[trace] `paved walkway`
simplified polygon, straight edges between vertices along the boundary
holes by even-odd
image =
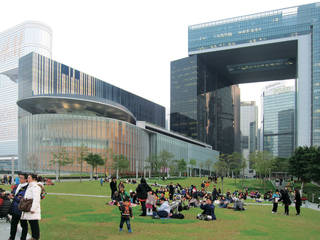
[[[93,195],[79,194],[59,193],[47,193],[47,195],[55,195],[66,196],[70,196],[85,197],[89,197],[104,198],[110,198],[110,196],[102,195]]]
[[[10,233],[10,223],[7,223],[5,220],[1,219],[0,222],[0,240],[8,240]],[[16,236],[16,239],[20,239],[21,235],[21,228],[19,224],[18,229]],[[27,238],[30,237],[28,234]]]

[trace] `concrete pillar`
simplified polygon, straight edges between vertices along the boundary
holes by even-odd
[[[296,136],[296,146],[311,146],[311,138],[312,104],[312,95],[311,90],[312,92],[311,63],[311,35],[298,36],[298,50],[297,69],[296,92],[296,127],[297,131]]]

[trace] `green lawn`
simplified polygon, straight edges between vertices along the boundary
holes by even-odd
[[[282,215],[283,210],[281,206],[278,214],[271,214],[271,206],[247,206],[246,212],[236,212],[232,210],[216,208],[216,213],[218,220],[213,222],[206,222],[195,220],[196,213],[200,213],[200,209],[192,209],[188,211],[182,211],[185,215],[185,219],[181,220],[172,219],[154,220],[149,217],[139,217],[140,207],[134,207],[134,213],[135,219],[131,221],[132,228],[134,232],[130,235],[130,239],[231,239],[311,239],[319,239],[320,229],[320,213],[309,209],[302,209],[302,216],[298,217],[294,215],[294,208],[290,208],[291,216],[286,216]],[[42,206],[42,219],[40,223],[42,239],[50,240],[63,239],[126,239],[129,237],[127,232],[118,233],[118,227],[120,219],[118,208],[105,205],[105,200],[100,198],[77,197],[63,196],[48,196],[41,202]]]
[[[104,183],[101,188],[100,184],[98,180],[96,181],[83,181],[82,183],[78,182],[64,182],[60,183],[58,182],[53,186],[46,186],[47,192],[58,193],[75,193],[79,194],[100,195],[110,195],[109,183]],[[249,190],[258,190],[264,193],[263,186],[260,180],[246,179],[242,184],[242,180],[237,179],[236,181],[230,178],[225,178],[223,185],[224,193],[228,190],[233,191],[237,189],[240,190],[247,186]],[[165,185],[170,184],[170,182],[177,183],[181,184],[184,187],[188,187],[192,184],[197,186],[199,189],[203,180],[207,180],[207,178],[197,178],[179,178],[171,180],[161,181],[163,180],[153,179],[147,181],[150,183],[158,182],[158,184]],[[127,191],[136,189],[137,184],[124,184]],[[265,189],[267,191],[274,188],[270,182],[266,182]],[[212,191],[214,185],[212,182],[207,190]],[[222,189],[222,183],[219,181],[216,187]]]
[[[120,213],[116,207],[105,205],[107,199],[101,198],[48,195],[41,201],[42,211],[42,219],[40,223],[41,233],[41,239],[50,240],[66,239],[70,240],[95,239],[162,239],[220,239],[246,239],[250,240],[255,239],[319,239],[320,229],[320,215],[318,211],[302,208],[302,216],[295,216],[295,209],[290,207],[290,216],[283,216],[283,207],[279,204],[279,214],[271,214],[271,206],[262,206],[250,205],[246,206],[247,210],[243,212],[236,212],[232,210],[216,208],[217,221],[211,222],[198,221],[195,216],[202,211],[196,208],[181,212],[186,216],[183,220],[172,219],[154,220],[149,217],[139,217],[141,207],[134,207],[134,218],[131,222],[133,233],[129,236],[125,227],[123,233],[118,232]],[[105,184],[102,188],[97,180],[89,182],[70,182],[58,183],[54,186],[46,186],[47,192],[74,193],[85,194],[110,195],[109,184]],[[178,182],[184,186],[192,184],[199,186],[203,179],[197,178],[171,180],[175,183]],[[233,179],[224,179],[224,189],[232,191],[241,188],[241,184],[235,184]],[[262,189],[261,183],[256,180],[246,180],[244,185],[252,189]],[[135,189],[137,185],[126,184],[126,190]],[[165,185],[171,182],[166,180]],[[268,189],[272,188],[268,183]],[[161,185],[163,182],[157,180]]]

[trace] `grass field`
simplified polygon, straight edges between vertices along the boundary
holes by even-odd
[[[83,181],[82,183],[78,182],[67,182],[57,183],[53,186],[47,186],[46,188],[47,192],[58,193],[75,193],[79,194],[100,195],[106,195],[110,196],[110,192],[109,183],[104,183],[101,188],[99,181]],[[253,180],[245,179],[243,185],[240,179],[237,180],[236,185],[234,179],[226,178],[225,177],[223,185],[224,193],[228,190],[233,191],[237,189],[239,190],[244,189],[241,187],[248,187],[249,191],[252,190],[258,190],[263,192],[263,185],[260,180]],[[177,183],[181,184],[184,187],[188,187],[192,184],[197,186],[199,189],[203,180],[206,180],[206,178],[176,178],[178,179],[168,180],[164,181],[156,179],[152,179],[148,180],[148,183],[152,183],[157,182],[158,184],[165,185],[170,184],[170,182]],[[138,184],[126,184],[126,191],[133,190],[134,192]],[[274,189],[270,182],[266,182],[265,189],[267,190]],[[217,188],[222,188],[221,182],[216,183]],[[214,184],[211,183],[209,189],[207,190],[212,191]]]
[[[104,204],[110,199],[98,198],[66,196],[47,195],[45,199],[41,201],[42,211],[42,219],[40,223],[41,233],[41,239],[54,240],[111,239],[162,239],[217,239],[221,240],[226,239],[282,239],[319,239],[320,229],[320,212],[302,208],[302,216],[295,216],[295,209],[290,207],[290,216],[283,216],[283,207],[279,204],[279,214],[271,214],[271,206],[256,206],[250,205],[246,206],[247,210],[243,212],[236,212],[232,210],[216,208],[217,221],[211,222],[198,221],[195,217],[201,210],[196,208],[181,212],[186,216],[184,220],[170,219],[153,220],[149,217],[139,217],[140,207],[134,207],[134,218],[131,222],[133,233],[129,235],[125,227],[122,233],[118,232],[120,217],[119,209]],[[101,187],[98,181],[90,182],[70,182],[58,183],[54,186],[47,186],[46,190],[50,193],[74,193],[85,194],[110,195],[109,183]],[[174,183],[178,182],[184,186],[192,184],[200,186],[202,179],[198,178],[172,180]],[[240,185],[234,183],[234,179],[224,179],[224,189],[229,190],[240,189]],[[261,182],[254,180],[246,180],[245,185],[252,189],[262,189]],[[126,184],[126,190],[135,189],[137,185]],[[272,188],[268,182],[268,189]],[[165,185],[171,182],[166,180]],[[161,184],[165,183],[157,180]]]
[[[149,217],[139,217],[140,207],[134,207],[134,213],[135,219],[131,221],[132,228],[134,232],[129,237],[127,232],[118,233],[118,227],[120,218],[118,208],[104,205],[105,200],[100,198],[96,198],[61,196],[48,196],[42,203],[42,214],[41,229],[42,239],[50,240],[63,239],[128,239],[172,239],[284,239],[319,239],[320,229],[320,213],[309,209],[302,209],[302,216],[294,216],[294,208],[290,208],[291,216],[286,216],[282,215],[283,210],[281,206],[278,214],[271,214],[271,206],[248,206],[246,211],[242,212],[237,212],[227,209],[220,209],[216,208],[217,221],[211,222],[206,222],[195,220],[196,213],[200,213],[200,209],[193,209],[181,212],[185,215],[185,219],[181,220],[172,219],[154,220]]]

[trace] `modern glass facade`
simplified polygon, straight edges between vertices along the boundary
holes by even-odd
[[[257,149],[257,134],[258,112],[258,108],[256,105],[255,101],[251,101],[247,102],[241,102],[240,112],[241,120],[240,124],[241,138],[241,152],[243,156],[245,159],[249,160],[249,154],[256,151]],[[249,172],[250,165],[248,160],[245,174],[247,175]]]
[[[165,150],[173,154],[174,159],[184,159],[188,161],[193,158],[197,160],[197,164],[204,163],[207,159],[218,160],[219,153],[210,149],[192,144],[155,132],[141,128],[127,122],[117,120],[103,117],[85,116],[70,114],[39,114],[22,117],[19,122],[19,157],[19,169],[29,170],[33,163],[29,158],[30,156],[39,159],[37,170],[42,171],[54,172],[57,167],[51,164],[52,153],[58,150],[61,146],[65,147],[70,156],[74,161],[71,165],[63,167],[62,171],[71,172],[80,172],[80,164],[76,160],[79,154],[79,150],[82,144],[88,147],[89,151],[103,155],[107,149],[112,149],[112,154],[122,154],[128,158],[130,162],[130,172],[137,172],[142,173],[147,165],[146,160],[149,156],[158,155],[161,151]],[[107,171],[111,168],[112,159],[108,154]],[[90,172],[91,167],[84,163],[84,171]],[[104,172],[105,166],[98,167],[98,172]]]
[[[291,156],[294,150],[295,146],[295,119],[294,115],[295,107],[295,94],[294,87],[282,85],[283,84],[273,84],[266,88],[263,94],[263,150],[271,152],[274,156],[283,157],[287,158]]]
[[[137,120],[146,121],[165,128],[165,108],[157,104],[135,95],[124,90],[102,81],[63,64],[57,62],[35,53],[31,53],[20,59],[19,66],[19,100],[37,96],[48,96],[73,98],[89,100],[104,103],[104,104],[109,103],[115,105],[119,104],[127,109],[135,116]]]
[[[18,108],[16,104],[18,97],[18,84],[12,81],[6,76],[0,74],[0,100],[1,104],[0,111],[0,157],[3,156],[18,155]]]
[[[189,26],[188,33],[189,55],[199,54],[228,49],[232,49],[255,46],[268,42],[289,41],[293,39],[298,39],[302,44],[298,46],[302,49],[298,54],[298,58],[306,54],[308,62],[304,61],[300,62],[301,66],[305,64],[305,70],[311,68],[311,72],[305,80],[309,82],[309,78],[311,78],[311,82],[307,84],[300,84],[300,86],[311,84],[303,98],[310,98],[307,103],[311,109],[308,117],[311,118],[310,124],[311,132],[302,143],[320,146],[320,39],[320,3],[309,4],[244,16],[232,18]],[[234,63],[230,70],[235,70],[239,69],[243,72],[255,71],[262,71],[261,75],[266,80],[266,72],[261,70],[266,70],[267,68],[280,69],[281,61],[285,64],[295,66],[295,56],[288,56],[288,58],[280,58],[261,59],[257,58],[253,61],[244,62],[245,64]],[[297,78],[297,80],[302,76],[295,76],[291,74],[282,77],[279,71],[271,80]],[[303,126],[309,126],[306,120],[302,120],[297,122],[300,132],[307,131]],[[297,113],[304,115],[302,108],[306,108],[305,104],[297,105],[298,109]],[[301,36],[308,36],[307,40],[303,43]],[[265,62],[265,60],[273,60],[272,63]],[[301,71],[298,75],[304,74],[307,72]],[[298,95],[301,88],[297,88]],[[249,57],[249,49],[246,49]],[[259,81],[257,77],[255,81]]]
[[[11,169],[11,156],[18,156],[18,108],[16,103],[18,99],[18,72],[19,58],[31,52],[36,52],[48,57],[51,57],[52,42],[52,32],[49,27],[41,23],[28,21],[0,33],[0,100],[1,104],[0,109],[0,156],[4,156],[2,161],[0,163],[0,169]]]
[[[19,62],[19,97],[18,104],[21,108],[19,112],[19,169],[26,171],[34,167],[34,159],[36,159],[37,170],[43,172],[56,172],[56,166],[52,165],[53,153],[58,151],[61,147],[65,147],[70,157],[74,160],[72,164],[61,168],[65,172],[80,172],[80,166],[77,160],[81,145],[87,146],[89,151],[103,155],[107,149],[114,154],[121,154],[127,157],[130,163],[129,172],[141,173],[145,171],[147,157],[157,155],[164,150],[173,154],[175,160],[183,158],[188,161],[192,158],[196,159],[198,164],[209,159],[214,161],[218,159],[219,153],[211,149],[208,145],[194,144],[175,136],[164,134],[134,125],[138,120],[150,123],[160,128],[165,126],[165,109],[161,106],[97,79],[72,68],[35,53],[31,53],[21,58]],[[112,167],[112,156],[109,155],[106,165],[97,169],[100,173]],[[84,163],[84,171],[90,171],[90,167]]]
[[[0,33],[0,72],[9,76],[13,81],[17,82],[18,73],[17,71],[19,63],[19,58],[28,54],[31,52],[35,52],[40,54],[44,56],[51,57],[52,53],[52,32],[51,28],[41,23],[32,21],[28,21]]]
[[[171,107],[170,126],[171,130],[178,132],[192,138],[197,139],[210,145],[216,150],[225,153],[231,153],[240,149],[240,91],[238,86],[232,86],[221,88],[216,88],[219,77],[217,73],[211,71],[203,62],[202,57],[197,55],[171,62]]]

